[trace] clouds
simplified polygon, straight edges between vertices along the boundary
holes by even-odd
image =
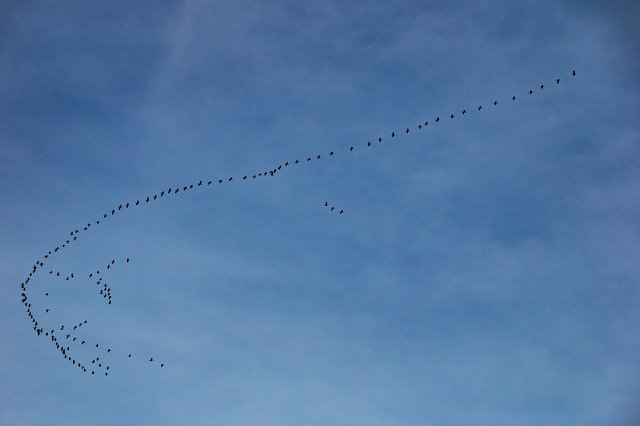
[[[638,173],[635,60],[616,25],[589,8],[566,4],[461,3],[453,6],[429,3],[376,4],[210,3],[193,1],[152,7],[126,4],[18,7],[5,15],[0,50],[0,179],[3,272],[16,287],[33,258],[70,229],[118,205],[177,185],[247,174],[320,152],[322,159],[252,184],[233,183],[185,193],[115,218],[88,236],[57,265],[80,272],[115,256],[132,257],[130,270],[112,273],[114,306],[106,311],[85,288],[54,289],[59,318],[90,314],[94,337],[135,353],[151,352],[168,360],[162,374],[136,363],[114,365],[108,381],[91,381],[65,367],[45,343],[31,337],[10,285],[2,292],[2,339],[13,344],[1,352],[0,422],[33,424],[116,423],[128,419],[139,423],[304,424],[540,424],[616,424],[629,418],[637,397],[639,341],[631,331],[638,326]],[[344,215],[327,214],[325,200],[345,208]],[[369,149],[365,143],[381,136],[385,140]],[[457,114],[434,126],[434,117]]]

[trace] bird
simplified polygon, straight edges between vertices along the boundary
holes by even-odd
[[[243,180],[246,180],[247,178],[246,174],[243,178]]]
[[[298,164],[299,160],[295,160],[295,164]]]
[[[331,156],[335,153],[333,151],[330,151],[329,155]]]
[[[395,132],[392,132],[391,137],[395,137]]]
[[[110,353],[111,351],[110,347],[107,351],[107,353]]]
[[[406,128],[405,134],[406,132],[407,134],[410,132],[409,128]]]
[[[557,78],[556,81],[557,84],[561,83],[560,82],[560,78]]]
[[[221,178],[218,182],[219,184],[222,183],[223,180]]]
[[[452,120],[454,118],[454,114],[451,114],[450,117]]]
[[[465,114],[466,113],[466,109],[463,109],[462,112],[462,114]]]
[[[162,368],[164,365],[164,363],[161,363],[160,367]]]
[[[128,354],[129,359],[132,355],[133,354]]]
[[[333,211],[335,208],[336,207],[331,207],[331,211]]]
[[[419,124],[418,127],[418,129],[421,129],[422,128],[422,124]]]
[[[367,146],[371,146],[371,142],[369,141],[367,144]]]
[[[233,177],[231,177],[227,180],[230,181],[234,180],[233,179]]]
[[[533,90],[530,90],[529,93],[530,95],[533,94]]]
[[[156,200],[157,199],[157,195],[155,194],[154,193],[153,199]]]
[[[328,206],[328,202],[325,202],[324,206]]]
[[[512,95],[512,100],[515,100],[516,98],[515,94],[513,97]]]
[[[45,312],[48,313],[49,312],[49,308],[47,308]]]
[[[198,186],[201,186],[202,184],[202,180],[198,182]]]
[[[130,259],[128,257],[126,260],[126,263],[129,263]]]
[[[438,122],[439,122],[440,118],[438,116],[435,121]]]
[[[138,199],[136,202],[136,205],[139,205],[140,201]]]
[[[149,361],[152,362],[153,362],[153,358],[151,357]]]
[[[572,72],[572,76],[576,76],[576,72],[574,69]]]
[[[479,105],[478,110],[482,110],[482,106],[480,106]]]
[[[540,87],[540,89],[544,89],[544,84],[541,84]]]
[[[149,202],[150,198],[151,197],[146,197],[146,202]]]
[[[353,151],[354,149],[354,148],[352,145],[350,148],[350,151]]]
[[[340,210],[339,214],[343,214],[344,210]]]
[[[308,159],[307,157],[307,161],[310,161],[311,160],[310,156]]]
[[[496,100],[494,100],[493,104],[496,105],[498,104],[498,101]]]
[[[317,155],[317,157],[315,158],[320,159],[321,157],[321,155]]]

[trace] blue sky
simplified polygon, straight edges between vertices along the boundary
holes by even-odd
[[[639,162],[640,60],[637,7],[630,2],[321,2],[186,2],[146,4],[81,2],[3,3],[0,9],[0,262],[4,285],[0,290],[0,424],[20,424],[439,425],[636,424],[640,419],[640,292]],[[20,302],[20,286],[36,261],[74,230],[115,207],[175,187],[233,176],[235,181],[187,191],[118,213],[86,232],[43,267],[28,284],[32,310],[45,329],[89,320],[77,337],[101,344],[99,349],[74,346],[73,355],[88,361],[99,355],[110,364],[110,376],[90,376],[67,362],[45,336],[36,336]],[[114,302],[108,307],[87,273],[102,268]],[[243,182],[238,179],[296,159],[304,160],[269,177]],[[49,269],[76,273],[72,281],[50,279]],[[324,208],[325,201],[345,212],[341,215]],[[104,267],[112,258],[118,261],[105,275]]]

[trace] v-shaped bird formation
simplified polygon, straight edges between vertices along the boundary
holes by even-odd
[[[117,214],[119,215],[131,209],[152,204],[162,199],[173,198],[185,192],[201,188],[213,189],[218,185],[249,181],[274,176],[286,170],[314,162],[333,158],[339,155],[350,155],[364,149],[370,149],[387,140],[396,140],[414,131],[422,131],[441,122],[440,115],[434,118],[418,123],[413,126],[391,131],[384,135],[338,150],[333,150],[286,161],[273,167],[240,175],[221,178],[204,179],[190,184],[173,186],[135,200],[127,200],[106,211],[99,217],[71,231],[60,243],[37,259],[27,277],[21,284],[21,302],[26,309],[27,316],[32,323],[35,335],[47,337],[65,360],[85,373],[93,375],[97,373],[108,376],[111,370],[111,362],[117,359],[130,360],[136,357],[132,352],[126,351],[115,352],[105,343],[91,340],[89,336],[83,334],[89,323],[87,319],[83,319],[74,324],[51,324],[47,317],[54,307],[47,305],[35,308],[29,300],[28,294],[35,275],[45,267],[55,255],[68,246],[76,243],[83,233],[88,232],[94,227],[106,223],[108,219]],[[130,264],[130,258],[119,260],[113,258],[102,267],[82,275],[67,273],[49,268],[44,277],[51,279],[68,281],[75,280],[94,280],[98,294],[109,307],[112,303],[112,290],[105,277],[116,264]],[[465,108],[447,115],[450,120],[469,114],[473,111],[480,112],[499,107],[500,103],[497,99],[493,99],[487,105]],[[87,347],[96,355],[88,360],[78,360],[73,353],[80,347]],[[137,355],[142,359],[148,359],[146,363],[164,368],[165,362],[159,362],[151,355]],[[345,209],[333,206],[328,201],[323,204],[328,211],[341,215]],[[531,89],[526,92],[530,96],[545,90],[546,84],[539,84],[537,90]],[[508,97],[508,101],[514,102],[518,99],[516,95]],[[556,86],[560,84],[561,78],[557,76],[554,80]],[[50,294],[47,290],[44,294],[46,301]],[[570,74],[573,78],[577,75],[574,69]]]

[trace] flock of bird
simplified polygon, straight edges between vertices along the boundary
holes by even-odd
[[[28,276],[21,284],[21,302],[24,306],[37,336],[47,336],[64,359],[82,371],[92,375],[103,372],[105,376],[109,376],[112,352],[111,348],[89,340],[80,336],[81,329],[88,324],[88,320],[84,319],[66,328],[64,324],[58,324],[52,328],[36,318],[35,311],[28,297],[29,286],[36,273],[60,251],[78,240],[81,235],[115,215],[134,208],[201,187],[207,187],[239,181],[258,179],[265,177],[272,177],[286,169],[337,155],[336,151],[330,150],[325,156],[318,154],[284,162],[272,168],[240,176],[233,176],[221,179],[201,180],[191,184],[167,188],[155,193],[130,202],[124,202],[104,213],[98,218],[70,232],[68,236],[54,248],[48,251],[34,263]],[[86,274],[86,279],[94,279],[102,297],[107,305],[112,305],[111,288],[101,275],[101,271],[98,269]],[[441,121],[441,117],[437,116],[430,121],[420,122],[412,128],[408,127],[399,132],[391,131],[388,136],[393,139],[400,137],[402,133],[407,134],[412,131],[425,129],[430,125],[435,125]],[[75,348],[84,345],[92,347],[97,356],[84,363],[81,362],[72,355]],[[351,146],[340,152],[351,153],[360,149],[370,148],[377,143],[381,143],[387,138],[380,136],[356,146]],[[66,274],[49,269],[48,276],[68,281],[81,278],[73,273]],[[102,270],[102,274],[114,267],[117,259],[112,259]],[[325,201],[324,206],[340,215],[344,213],[343,209],[338,210]],[[127,352],[120,354],[123,359],[132,359],[134,354]],[[158,364],[162,368],[166,364],[155,361],[151,355],[147,362]],[[38,312],[47,315],[52,307],[46,306]],[[459,113],[464,116],[472,110],[462,109]],[[494,99],[490,105],[497,108],[499,101]],[[486,109],[482,104],[473,109],[482,111]],[[539,84],[539,91],[545,90],[546,84]],[[513,102],[518,98],[514,95],[507,99]],[[560,85],[561,78],[555,78],[555,84]],[[451,113],[448,119],[454,119],[457,114]],[[536,91],[529,89],[528,96],[533,95]],[[127,257],[123,262],[127,264],[131,261]],[[575,77],[577,72],[573,70],[570,75]],[[43,296],[48,297],[50,292],[45,292]]]

